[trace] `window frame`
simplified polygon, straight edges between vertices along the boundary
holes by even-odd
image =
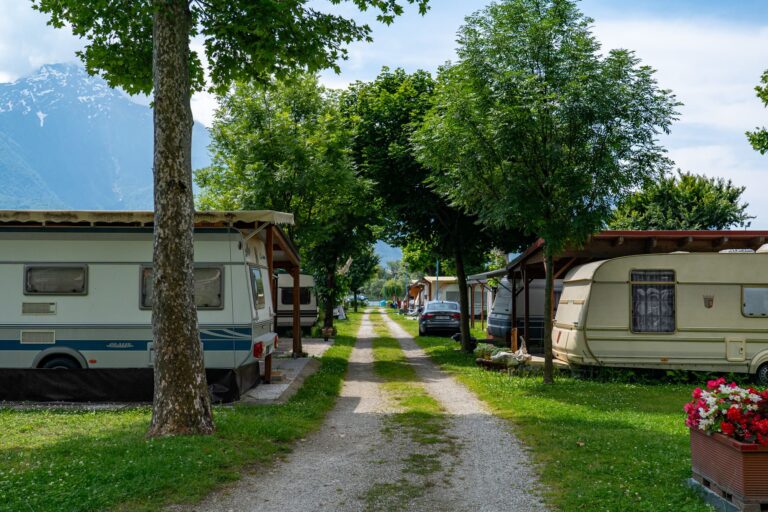
[[[22,279],[23,295],[28,296],[87,296],[89,289],[89,273],[88,264],[84,263],[37,263],[33,264],[25,264]],[[42,292],[30,291],[27,289],[28,279],[28,274],[29,270],[38,268],[79,268],[83,270],[83,291],[77,292]]]
[[[631,268],[629,271],[628,288],[629,298],[629,310],[628,315],[629,325],[629,329],[632,334],[645,335],[663,335],[674,334],[678,332],[678,325],[677,316],[678,312],[677,303],[677,275],[676,270],[667,268],[662,269],[644,268]],[[661,285],[672,286],[674,295],[673,306],[674,310],[673,315],[674,328],[670,331],[639,331],[634,329],[633,315],[634,307],[634,302],[633,285]],[[632,279],[633,272],[671,272],[673,277],[672,281],[637,281]]]
[[[194,264],[194,270],[201,269],[212,268],[220,270],[220,290],[221,302],[220,306],[210,307],[212,306],[198,306],[195,301],[195,308],[200,311],[219,311],[225,309],[225,299],[226,301],[225,286],[226,277],[225,270],[225,265],[221,264]],[[140,310],[148,311],[152,311],[152,305],[148,306],[144,306],[144,280],[143,278],[145,269],[153,269],[153,264],[141,264],[139,271],[139,288],[138,301]]]
[[[270,305],[266,295],[267,288],[264,284],[263,279],[264,275],[269,275],[269,268],[258,264],[250,263],[248,265],[248,279],[250,282],[250,290],[253,308],[254,312],[258,313],[259,310],[268,309]],[[259,306],[256,302],[258,295],[254,280],[253,273],[254,268],[259,268],[261,280],[260,280],[263,290],[264,302],[262,306]]]
[[[746,288],[764,289],[768,290],[768,285],[747,285],[741,284],[741,295],[740,306],[741,313],[744,318],[755,319],[763,319],[768,318],[768,312],[764,315],[749,315],[745,314],[744,308],[745,304],[745,297],[744,292]]]
[[[311,305],[312,301],[312,293],[313,287],[304,286],[300,288],[299,306],[306,306]],[[292,306],[293,302],[284,302],[283,297],[284,293],[289,292],[292,299],[293,290],[292,286],[279,287],[280,293],[280,304],[284,306]],[[302,301],[302,296],[305,292],[308,300],[305,302]]]

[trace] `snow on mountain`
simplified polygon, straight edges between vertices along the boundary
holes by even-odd
[[[44,208],[59,209],[152,209],[152,151],[153,133],[151,109],[134,102],[123,92],[109,87],[103,79],[89,76],[81,66],[70,64],[53,64],[43,66],[35,73],[11,83],[0,84],[0,184],[0,209]],[[209,136],[206,128],[196,122],[193,131],[193,168],[207,166],[210,161],[207,149]]]

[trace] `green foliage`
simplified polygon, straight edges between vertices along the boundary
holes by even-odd
[[[0,409],[0,509],[4,511],[87,511],[113,509],[137,511],[161,510],[168,503],[189,503],[201,499],[219,485],[238,479],[243,466],[270,463],[289,449],[287,444],[303,437],[320,426],[326,414],[334,405],[343,381],[361,317],[351,313],[351,321],[340,323],[334,345],[321,357],[321,368],[307,379],[297,394],[285,405],[218,407],[214,408],[217,430],[213,436],[180,436],[148,440],[145,435],[150,416],[149,407],[108,410]]]
[[[355,41],[370,41],[370,26],[358,24],[353,20],[306,5],[306,0],[264,0],[256,2],[245,0],[194,0],[189,3],[190,16],[189,35],[202,37],[213,89],[223,94],[231,82],[255,80],[266,84],[274,76],[282,78],[299,68],[314,72],[327,68],[339,71],[337,60],[347,58],[347,45]],[[50,15],[49,25],[59,28],[70,26],[74,34],[89,41],[79,55],[90,74],[100,73],[112,87],[120,86],[130,93],[150,93],[152,89],[152,28],[155,9],[161,9],[162,2],[149,0],[102,0],[97,2],[82,0],[32,0],[33,8]],[[390,23],[403,12],[403,2],[395,0],[351,0],[360,10],[377,9],[379,21]],[[206,85],[200,57],[191,51],[190,65],[193,90],[201,90]],[[405,0],[410,4],[416,4],[423,15],[427,10],[429,0]],[[339,4],[343,0],[329,0],[333,4]]]
[[[196,172],[195,179],[202,190],[198,205],[204,209],[270,209],[292,212],[296,223],[287,229],[300,251],[304,268],[315,274],[318,292],[326,300],[335,304],[336,286],[328,282],[328,273],[337,271],[350,257],[353,261],[369,250],[373,235],[370,226],[375,220],[375,202],[371,194],[371,182],[358,176],[349,153],[351,134],[339,113],[338,94],[319,85],[314,75],[296,74],[285,80],[275,80],[267,87],[252,83],[238,84],[230,94],[221,98],[211,132],[212,138],[213,162],[210,167]]]
[[[435,105],[415,139],[420,161],[439,172],[434,180],[439,190],[490,224],[522,226],[528,233],[543,237],[554,253],[570,242],[580,242],[603,224],[616,200],[635,186],[659,174],[669,165],[663,150],[655,143],[658,132],[668,132],[677,104],[670,92],[658,88],[651,68],[639,65],[639,59],[627,50],[612,50],[603,57],[589,29],[590,23],[570,0],[504,0],[469,17],[459,33],[459,64],[440,70]]]
[[[745,212],[748,204],[739,202],[745,187],[738,187],[722,178],[708,178],[704,176],[679,172],[677,176],[663,177],[657,181],[648,182],[642,189],[625,198],[617,207],[609,224],[610,229],[629,230],[716,230],[734,227],[749,227],[752,217]]]
[[[399,298],[403,297],[405,293],[403,280],[395,279],[389,279],[384,282],[381,291],[381,297],[390,300],[394,297]]]
[[[349,288],[353,293],[358,294],[361,289],[368,283],[369,283],[376,274],[379,262],[379,257],[375,254],[373,246],[369,245],[368,247],[361,250],[359,254],[353,258],[347,276]]]
[[[764,128],[757,128],[751,132],[746,132],[749,141],[753,148],[764,155],[768,150],[768,130]],[[768,71],[765,71],[761,77],[761,85],[756,86],[755,89],[757,96],[762,102],[764,106],[768,106]]]

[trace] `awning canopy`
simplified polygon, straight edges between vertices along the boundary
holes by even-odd
[[[38,210],[0,210],[0,226],[29,227],[72,227],[76,226],[107,227],[150,227],[154,225],[154,211],[78,211],[52,210],[48,211]],[[294,223],[293,214],[268,210],[252,210],[248,211],[204,211],[195,213],[195,227],[225,227],[244,228],[255,227],[259,224],[290,225]]]

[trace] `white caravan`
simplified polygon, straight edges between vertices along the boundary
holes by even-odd
[[[147,368],[153,365],[151,310],[153,298],[152,281],[152,212],[0,212],[0,331],[0,368],[85,368],[92,369]],[[265,236],[266,229],[278,224],[292,223],[292,215],[275,212],[209,212],[196,214],[194,241],[195,271],[195,296],[206,369],[255,369],[258,379],[258,361],[274,351],[273,315]]]
[[[299,299],[300,309],[300,324],[303,329],[308,329],[315,325],[318,319],[318,307],[316,297],[314,277],[310,275],[301,274],[299,279],[300,289]],[[293,279],[291,275],[282,273],[278,275],[277,318],[277,326],[288,328],[293,326]]]

